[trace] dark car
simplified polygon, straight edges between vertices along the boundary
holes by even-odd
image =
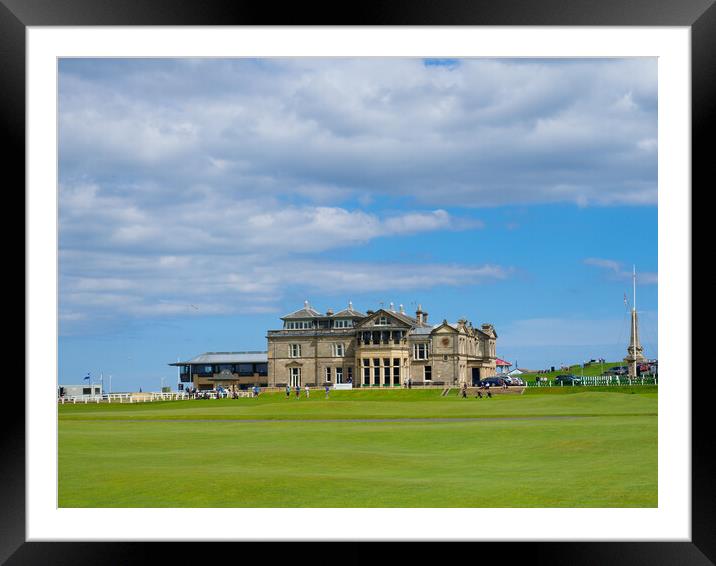
[[[480,381],[480,386],[485,386],[489,385],[491,387],[502,387],[505,383],[505,379],[498,377],[490,377]]]
[[[554,380],[555,385],[581,385],[582,381],[581,378],[573,375],[557,375]]]
[[[627,366],[616,366],[608,369],[606,373],[608,374],[606,375],[623,375],[627,374],[629,370]]]

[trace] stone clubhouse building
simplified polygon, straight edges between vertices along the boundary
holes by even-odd
[[[481,379],[496,375],[496,333],[492,324],[483,324],[478,328],[464,318],[452,323],[445,320],[438,324],[429,324],[428,315],[419,305],[414,316],[407,314],[401,304],[396,311],[392,302],[388,309],[369,310],[365,313],[356,310],[350,302],[346,308],[337,312],[330,309],[323,313],[317,311],[306,301],[303,308],[282,317],[283,328],[267,332],[267,352],[245,352],[207,353],[188,361],[169,364],[180,368],[180,381],[200,390],[219,386],[245,388],[254,384],[266,387],[342,385],[349,387],[401,387],[408,384],[421,385],[472,385]]]

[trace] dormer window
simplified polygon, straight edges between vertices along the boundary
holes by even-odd
[[[353,321],[350,319],[337,319],[333,321],[334,328],[349,328],[353,326]]]
[[[388,317],[386,316],[380,316],[376,321],[376,323],[375,324],[379,326],[387,326],[388,324]]]
[[[313,328],[313,321],[286,321],[285,326],[286,329],[294,330],[297,329],[309,329]]]

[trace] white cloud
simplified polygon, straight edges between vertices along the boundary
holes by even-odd
[[[580,206],[656,203],[656,60],[513,61],[468,59],[451,66],[426,66],[420,59],[323,59],[257,60],[62,60],[59,81],[60,266],[62,323],[125,316],[137,317],[276,310],[287,288],[298,287],[326,294],[468,285],[509,277],[511,271],[501,265],[395,265],[336,261],[335,257],[350,257],[350,249],[382,238],[482,228],[482,221],[453,210],[509,204],[574,203]]]
[[[61,244],[63,249],[119,249],[178,256],[193,251],[236,253],[311,253],[369,242],[376,238],[440,230],[459,230],[481,228],[482,222],[454,217],[444,210],[410,211],[400,214],[384,215],[332,206],[286,205],[274,198],[255,197],[239,194],[199,191],[196,197],[177,202],[171,199],[149,202],[136,194],[142,190],[133,188],[115,195],[96,184],[86,185],[61,185],[60,222]]]
[[[152,60],[86,64],[81,61],[64,61],[60,68],[60,125],[61,173],[66,180],[90,173],[101,181],[118,177],[161,183],[179,197],[192,185],[210,180],[222,186],[274,195],[300,194],[324,204],[367,193],[401,195],[432,206],[570,202],[601,205],[654,203],[656,199],[656,59],[557,61],[464,60],[452,67],[426,66],[418,59],[317,59],[169,61]],[[577,187],[571,192],[553,191],[554,186]]]
[[[69,323],[96,313],[106,317],[137,317],[174,315],[195,316],[257,312],[279,312],[281,302],[289,290],[299,288],[316,296],[345,298],[375,291],[401,291],[482,284],[503,280],[511,275],[512,269],[496,265],[406,264],[397,269],[393,263],[367,262],[331,262],[312,259],[300,260],[283,259],[279,262],[272,262],[261,256],[213,255],[188,255],[181,258],[141,256],[74,251],[62,253],[61,262],[68,266],[61,278],[60,289],[62,320]],[[117,270],[124,274],[123,278],[115,277]]]

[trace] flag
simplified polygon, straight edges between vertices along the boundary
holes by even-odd
[[[86,380],[90,380],[90,372],[88,372],[88,374],[82,379]]]

